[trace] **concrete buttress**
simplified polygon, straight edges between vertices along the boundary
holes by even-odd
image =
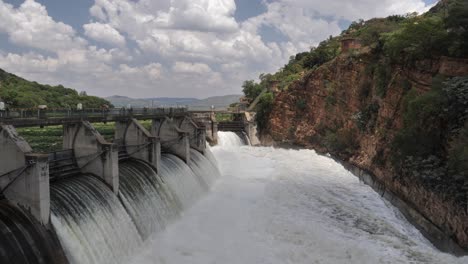
[[[8,200],[30,212],[38,221],[44,225],[49,224],[50,212],[50,197],[49,178],[48,155],[42,154],[32,154],[32,150],[28,143],[19,135],[13,126],[5,125],[0,126],[0,158],[2,162],[0,169],[0,186],[2,193]]]
[[[162,151],[166,151],[179,157],[187,163],[190,161],[190,151],[189,132],[181,130],[179,126],[180,121],[175,118],[167,117],[162,119],[153,119],[152,126],[152,134],[160,138]]]
[[[115,194],[118,194],[119,182],[118,155],[118,148],[115,144],[107,142],[93,126],[87,121],[83,121],[80,123],[70,124],[64,125],[63,140],[63,149],[73,149],[74,154],[77,161],[78,166],[83,173],[91,173],[103,179],[106,184],[112,189]]]
[[[128,121],[116,122],[115,131],[115,139],[119,142],[125,147],[127,154],[131,157],[143,160],[151,164],[159,171],[161,152],[161,144],[159,138],[153,135],[135,119],[129,119]]]

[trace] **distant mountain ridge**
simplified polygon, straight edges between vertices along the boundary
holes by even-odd
[[[241,95],[230,95],[209,97],[204,99],[190,98],[165,97],[145,98],[132,98],[124,96],[116,95],[104,98],[109,101],[116,107],[125,107],[129,105],[133,107],[147,107],[168,106],[185,105],[195,109],[209,108],[213,106],[217,109],[226,109],[229,105],[233,103],[238,102]]]

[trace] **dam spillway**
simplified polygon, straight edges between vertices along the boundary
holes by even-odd
[[[135,225],[119,200],[102,181],[91,175],[80,175],[72,178],[54,182],[51,187],[51,195],[52,223],[70,263],[118,263],[136,249],[142,242]]]
[[[131,115],[119,116],[114,125],[114,136],[104,138],[89,121],[84,120],[63,124],[63,150],[44,154],[36,153],[11,125],[0,124],[0,154],[1,158],[0,171],[0,231],[3,235],[0,239],[0,263],[22,264],[27,263],[87,263],[91,264],[124,263],[151,235],[162,231],[202,197],[210,188],[219,175],[216,162],[206,143],[206,128],[179,111],[175,116],[171,110],[167,115],[150,115],[146,127]]]
[[[81,175],[55,182],[51,185],[52,222],[70,263],[125,263],[125,259],[132,255],[150,235],[162,231],[166,226],[177,218],[183,210],[189,207],[208,191],[215,178],[219,177],[217,170],[205,156],[196,154],[191,164],[197,170],[192,170],[189,166],[176,156],[169,154],[162,154],[160,173],[156,173],[154,168],[142,161],[130,159],[122,162],[119,167],[121,180],[120,191],[117,197],[100,179],[90,175]]]

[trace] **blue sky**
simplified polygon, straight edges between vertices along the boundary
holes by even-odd
[[[204,97],[214,95],[240,93],[243,80],[256,78],[260,73],[277,71],[295,53],[309,49],[330,35],[338,35],[353,20],[424,11],[434,4],[435,0],[382,0],[378,1],[360,0],[338,0],[332,1],[310,0],[133,0],[0,0],[0,68],[42,83],[61,84],[96,95],[105,96],[117,94],[136,97],[177,96]]]

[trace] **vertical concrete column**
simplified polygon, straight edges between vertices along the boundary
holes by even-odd
[[[187,163],[190,161],[190,150],[189,133],[180,129],[178,124],[181,122],[173,118],[166,117],[161,119],[154,119],[152,123],[152,134],[160,139],[161,145],[161,150],[168,152],[175,155],[179,157]]]
[[[218,124],[215,113],[213,113],[210,115],[211,127],[211,135],[213,142],[214,145],[218,144]]]
[[[218,144],[218,122],[216,121],[212,121],[211,124],[212,128],[211,132],[212,130],[212,137],[213,143],[214,145]]]
[[[255,113],[253,112],[245,112],[244,117],[244,121],[245,131],[250,141],[250,145],[256,146],[261,144],[259,139],[257,135],[258,134],[257,125],[255,121]]]
[[[1,126],[0,131],[0,176],[0,187],[3,192],[2,194],[10,201],[27,210],[41,223],[45,225],[49,224],[50,212],[49,170],[48,161],[48,155],[42,154],[31,154],[32,150],[28,143],[18,135],[13,126]]]
[[[119,183],[118,154],[118,147],[114,144],[107,142],[93,126],[87,121],[82,121],[81,123],[64,125],[63,145],[64,149],[73,149],[74,154],[78,165],[83,173],[91,173],[103,179],[116,194],[118,193]]]
[[[206,130],[203,128],[198,128],[197,131],[197,143],[198,147],[197,149],[204,154],[204,153],[206,149]]]
[[[116,121],[115,138],[125,146],[126,150],[130,157],[143,160],[149,163],[155,167],[159,171],[160,164],[161,150],[161,144],[159,138],[153,135],[135,119],[131,119],[127,121],[117,122]]]

